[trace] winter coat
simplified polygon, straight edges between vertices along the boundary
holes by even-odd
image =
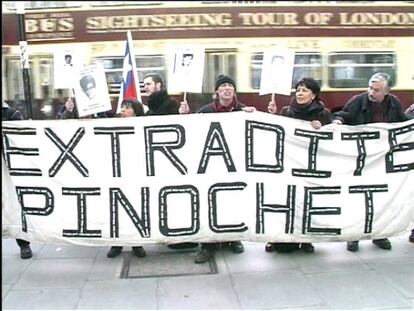
[[[307,121],[311,121],[316,120],[320,121],[323,126],[332,122],[331,113],[329,109],[325,107],[323,103],[319,101],[315,100],[309,104],[305,105],[301,105],[297,104],[296,100],[293,100],[291,104],[282,108],[280,112],[280,115],[293,118]]]
[[[353,97],[347,102],[342,110],[334,114],[335,118],[339,119],[342,123],[350,125],[356,125],[372,123],[372,119],[373,115],[372,110],[372,104],[369,100],[367,91],[364,93],[360,94]],[[396,96],[391,94],[387,94],[384,99],[382,104],[386,105],[385,113],[384,117],[386,123],[407,121],[411,118],[403,112],[401,104],[399,100]]]
[[[167,91],[161,90],[150,95],[147,102],[149,110],[147,111],[146,115],[163,115],[178,114],[179,103],[169,95],[168,95]]]
[[[323,126],[332,122],[331,113],[329,109],[325,107],[323,103],[317,100],[312,101],[310,104],[304,105],[299,105],[294,98],[289,106],[284,106],[281,110],[279,114],[283,116],[307,121],[311,121],[316,120],[320,121]],[[281,253],[289,253],[299,249],[301,244],[299,243],[277,242],[272,244],[274,250]]]
[[[197,112],[198,113],[206,113],[223,112],[221,111],[217,111],[215,107],[217,107],[218,103],[218,99],[217,97],[214,101],[201,107]],[[234,101],[231,106],[235,107],[231,110],[229,111],[241,111],[245,106],[245,105],[237,101],[237,99],[234,99]]]
[[[23,116],[22,116],[21,112],[13,108],[7,107],[2,107],[2,121],[10,121],[19,120],[23,120]]]

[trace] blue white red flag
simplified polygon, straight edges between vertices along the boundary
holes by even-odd
[[[138,78],[135,59],[135,55],[133,52],[133,46],[131,32],[127,31],[127,37],[126,46],[123,63],[123,69],[121,85],[117,109],[118,114],[121,110],[121,104],[124,99],[135,99],[142,103]]]

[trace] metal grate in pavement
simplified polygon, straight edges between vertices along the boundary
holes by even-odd
[[[164,277],[191,275],[216,274],[217,272],[217,266],[214,255],[207,263],[199,264],[194,263],[194,259],[198,251],[190,250],[176,250],[178,251],[154,252],[147,252],[147,256],[143,258],[134,257],[131,252],[125,252],[121,274],[121,278],[141,278]]]

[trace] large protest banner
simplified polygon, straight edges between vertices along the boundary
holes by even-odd
[[[61,243],[65,242],[87,245],[137,245],[149,243],[173,243],[185,241],[226,241],[230,240],[315,242],[320,241],[342,241],[388,237],[407,232],[414,227],[414,121],[390,124],[380,123],[360,126],[330,125],[314,131],[309,122],[258,112],[235,112],[218,114],[199,114],[105,119],[2,122],[3,151],[2,168],[2,237]]]

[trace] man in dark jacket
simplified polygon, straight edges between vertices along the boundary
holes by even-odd
[[[161,115],[178,114],[179,104],[174,98],[172,98],[164,88],[163,80],[160,75],[153,73],[144,77],[144,89],[146,93],[149,97],[147,103],[149,109],[146,114],[149,115]]]
[[[178,114],[179,104],[175,99],[171,97],[165,89],[164,85],[164,81],[160,75],[155,73],[151,73],[144,77],[144,89],[148,97],[147,104],[149,108],[145,115],[163,115]],[[184,249],[197,247],[199,243],[188,242],[183,243],[169,244],[168,247],[174,249]]]
[[[395,95],[389,94],[390,88],[390,75],[386,73],[375,73],[369,80],[368,91],[353,97],[347,102],[342,110],[334,114],[334,118],[333,123],[341,124],[356,125],[383,122],[400,122],[409,120],[411,118],[403,112],[400,101]],[[373,240],[372,242],[380,248],[390,250],[392,245],[387,238]],[[354,252],[359,249],[359,241],[347,242],[347,250]]]
[[[23,120],[23,117],[19,110],[9,107],[3,100],[2,107],[2,121],[4,121]],[[28,259],[32,257],[32,251],[30,247],[30,242],[20,239],[16,239],[16,241],[20,248],[20,255],[22,259]]]
[[[407,121],[411,118],[408,115],[404,113],[399,99],[394,95],[389,93],[390,89],[389,85],[390,77],[387,73],[377,73],[370,77],[368,91],[353,97],[347,102],[342,110],[334,114],[335,118],[333,122],[335,123],[351,125],[356,125],[380,122],[389,122],[387,123]]]

